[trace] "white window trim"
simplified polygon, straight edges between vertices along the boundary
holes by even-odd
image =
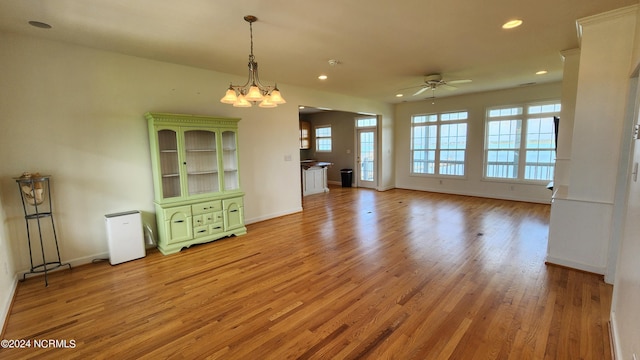
[[[411,116],[410,129],[411,129],[410,140],[410,154],[409,175],[417,177],[448,178],[467,179],[468,161],[467,151],[468,149],[469,111],[467,110],[459,110],[457,111],[449,111],[437,113],[431,113],[415,114]],[[434,164],[436,169],[439,169],[441,147],[440,142],[440,137],[441,125],[455,124],[459,124],[461,123],[467,124],[467,139],[464,150],[464,159],[463,164],[464,170],[462,175],[448,174],[442,174],[437,171],[432,174],[430,173],[421,173],[413,171],[414,156],[413,141],[414,126],[433,125],[437,126],[436,145],[434,157]],[[442,115],[459,113],[467,113],[467,119],[447,120],[441,120]],[[416,117],[425,116],[431,116],[434,115],[438,118],[434,122],[414,123],[413,119]]]
[[[486,108],[485,115],[485,123],[483,165],[482,181],[500,182],[524,184],[533,184],[537,185],[546,184],[554,180],[543,180],[525,179],[526,155],[526,138],[528,122],[526,121],[530,118],[536,118],[542,116],[560,116],[560,111],[534,114],[528,114],[528,107],[532,106],[556,104],[561,104],[561,100],[553,100],[525,103],[496,106]],[[487,177],[488,147],[487,141],[488,135],[488,124],[490,121],[505,120],[507,119],[520,120],[521,124],[521,133],[520,144],[518,151],[517,178]],[[518,115],[510,115],[502,117],[489,117],[489,112],[492,110],[512,108],[518,107],[522,108],[522,113]]]
[[[332,135],[330,136],[318,136],[317,134],[317,130],[320,129],[324,128],[328,128],[332,131],[332,127],[329,123],[329,125],[319,125],[314,127],[315,152],[327,153],[331,153],[332,152],[333,146]],[[320,139],[329,139],[330,141],[330,149],[328,150],[320,150],[318,144],[318,140]]]
[[[359,117],[355,117],[355,128],[358,129],[377,129],[378,125],[378,120],[377,116],[357,116]],[[364,120],[366,119],[375,119],[375,124],[373,125],[359,126],[358,123],[359,120]]]

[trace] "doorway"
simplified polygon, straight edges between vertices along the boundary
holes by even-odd
[[[377,160],[376,156],[377,152],[377,119],[374,115],[370,117],[362,117],[356,118],[356,145],[357,149],[356,158],[355,181],[357,187],[373,188],[377,189]]]

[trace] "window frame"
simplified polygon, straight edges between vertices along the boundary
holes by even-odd
[[[466,179],[468,166],[467,165],[468,158],[467,153],[468,148],[469,120],[469,112],[466,110],[459,110],[436,113],[415,114],[411,116],[410,153],[410,157],[409,170],[410,176],[431,177],[446,177],[462,179]],[[442,148],[443,126],[454,125],[459,125],[464,124],[464,148],[446,148]],[[429,144],[430,142],[428,133],[424,140],[424,148],[417,149],[415,146],[417,141],[415,132],[417,127],[426,127],[425,131],[429,132],[428,128],[433,126],[434,130],[435,146],[431,149]],[[455,170],[456,163],[462,166],[462,174],[442,173],[443,166],[448,167],[442,164],[453,164]],[[442,153],[447,151],[458,152],[462,152],[463,161],[442,159]],[[425,154],[424,158],[418,160],[424,163],[425,172],[416,172],[416,153],[422,150]],[[464,118],[444,119],[442,118],[454,115],[458,117],[463,114]],[[416,118],[427,117],[426,121],[422,122],[416,122]],[[431,163],[433,164],[433,173],[428,172]],[[429,152],[433,152],[433,160],[431,161]],[[433,121],[427,119],[436,117]]]
[[[528,147],[530,133],[529,132],[530,121],[536,119],[546,119],[550,118],[553,123],[554,116],[560,116],[561,106],[561,100],[549,100],[536,102],[508,105],[495,106],[487,108],[485,114],[485,131],[484,138],[483,171],[482,179],[487,181],[538,184],[547,184],[552,181],[555,173],[556,153],[554,134],[550,133],[551,146],[534,148]],[[511,148],[490,148],[491,141],[489,139],[490,123],[501,121],[515,121],[519,122],[515,135],[519,143],[517,147]],[[488,175],[489,157],[489,152],[502,149],[516,152],[515,156],[518,160],[515,164],[516,168],[516,177],[500,177]],[[528,166],[537,166],[531,164],[547,164],[548,167],[552,162],[551,175],[551,179],[526,179],[526,170]],[[532,163],[527,161],[527,151],[551,151],[551,163],[538,162]],[[490,116],[491,111],[507,110],[519,108],[521,112],[514,114],[512,113],[499,116]],[[534,113],[530,112],[532,107],[543,107],[549,105],[554,106],[554,110]],[[547,134],[538,132],[534,134]]]
[[[355,117],[355,128],[358,129],[366,129],[373,128],[377,129],[378,121],[377,116],[357,116],[359,117]],[[368,120],[373,120],[373,124],[368,123],[364,124],[360,125],[362,124],[360,123]]]
[[[322,125],[314,126],[314,134],[315,152],[330,153],[331,153],[333,149],[332,136],[332,127],[329,123],[328,125]],[[329,148],[328,150],[320,149],[319,145],[321,140],[328,140],[329,142]],[[321,136],[318,135],[318,130],[322,130],[320,129],[329,129],[329,135],[325,135]]]

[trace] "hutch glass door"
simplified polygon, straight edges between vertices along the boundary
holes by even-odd
[[[181,197],[181,190],[179,168],[179,162],[177,142],[177,133],[175,130],[167,129],[157,131],[159,151],[159,155],[162,183],[162,196],[166,199],[168,198]]]
[[[236,131],[222,131],[223,164],[224,168],[224,190],[234,190],[239,189],[238,168],[237,159],[236,136]]]
[[[219,192],[218,170],[216,146],[216,134],[214,131],[200,130],[188,130],[184,132],[186,173],[188,194],[189,196],[201,194]]]

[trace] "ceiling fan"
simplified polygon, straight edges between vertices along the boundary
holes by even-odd
[[[453,84],[459,84],[468,83],[472,81],[468,79],[455,80],[447,81],[443,79],[441,74],[429,74],[424,77],[424,84],[420,85],[420,89],[412,95],[415,96],[419,95],[425,91],[431,89],[435,98],[435,90],[438,88],[446,89],[451,91],[457,89]]]

